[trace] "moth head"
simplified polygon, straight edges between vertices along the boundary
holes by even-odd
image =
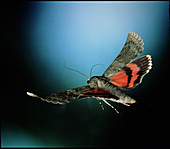
[[[98,79],[96,76],[93,76],[93,77],[87,80],[87,84],[92,88],[97,88],[98,87],[97,83]]]

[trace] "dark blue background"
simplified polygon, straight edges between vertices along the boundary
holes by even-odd
[[[167,65],[168,55],[169,29],[168,10],[169,6],[169,2],[25,2],[23,3],[4,3],[2,11],[2,22],[3,26],[2,38],[3,42],[2,47],[2,69],[4,74],[2,88],[4,89],[2,99],[3,99],[1,129],[1,147],[73,147],[127,147],[162,148],[166,146],[164,139],[166,128],[165,109],[164,107],[168,101],[167,96],[168,72]],[[140,56],[148,54],[152,55],[153,69],[144,78],[142,84],[132,90],[126,92],[139,102],[129,107],[113,103],[115,107],[119,110],[120,114],[118,115],[109,107],[105,105],[105,111],[102,111],[96,99],[75,100],[68,104],[63,106],[50,104],[39,100],[28,97],[25,92],[29,91],[41,95],[45,95],[77,87],[86,85],[87,79],[80,74],[67,70],[62,66],[66,58],[67,66],[80,71],[90,77],[89,73],[92,66],[99,63],[105,65],[94,68],[93,75],[102,75],[103,73],[120,52],[130,31],[137,33],[144,41],[144,50]]]

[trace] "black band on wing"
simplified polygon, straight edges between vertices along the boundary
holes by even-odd
[[[132,77],[132,72],[131,68],[125,66],[123,69],[126,73],[127,77],[128,75],[128,80],[126,88],[127,87],[128,87]]]
[[[151,56],[149,55],[145,55],[147,56],[143,56],[133,61],[132,63],[136,64],[140,69],[138,73],[137,74],[138,76],[134,83],[135,84],[139,84],[141,81],[144,75],[147,74],[152,67],[152,66]]]

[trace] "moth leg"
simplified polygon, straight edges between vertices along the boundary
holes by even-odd
[[[130,106],[131,105],[121,102],[120,101],[120,100],[113,99],[111,98],[112,99],[108,99],[106,100],[111,100],[109,101],[120,103],[126,106]]]
[[[104,107],[100,101],[99,98],[96,98],[100,105],[102,109],[103,111],[104,109]]]
[[[116,108],[115,108],[110,104],[103,98],[101,98],[104,102],[112,108],[119,114],[119,112],[120,111],[116,110]]]

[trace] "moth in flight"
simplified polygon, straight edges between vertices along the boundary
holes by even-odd
[[[136,100],[132,98],[125,93],[119,88],[127,89],[131,89],[135,87],[142,82],[142,77],[143,79],[144,75],[148,73],[151,68],[152,64],[151,57],[150,55],[146,55],[133,60],[136,57],[142,52],[144,48],[143,47],[144,44],[142,39],[136,34],[132,32],[129,32],[128,35],[127,39],[123,48],[119,54],[109,67],[105,71],[102,76],[94,76],[89,79],[88,78],[87,85],[85,86],[76,88],[64,91],[58,93],[54,93],[46,97],[40,97],[32,93],[28,92],[27,91],[27,95],[38,98],[45,101],[55,104],[65,104],[70,102],[74,99],[76,98],[80,99],[90,97],[96,98],[99,102],[103,110],[105,109],[100,101],[101,100],[112,108],[118,113],[119,113],[108,101],[108,100],[128,106],[129,106],[137,101]]]

